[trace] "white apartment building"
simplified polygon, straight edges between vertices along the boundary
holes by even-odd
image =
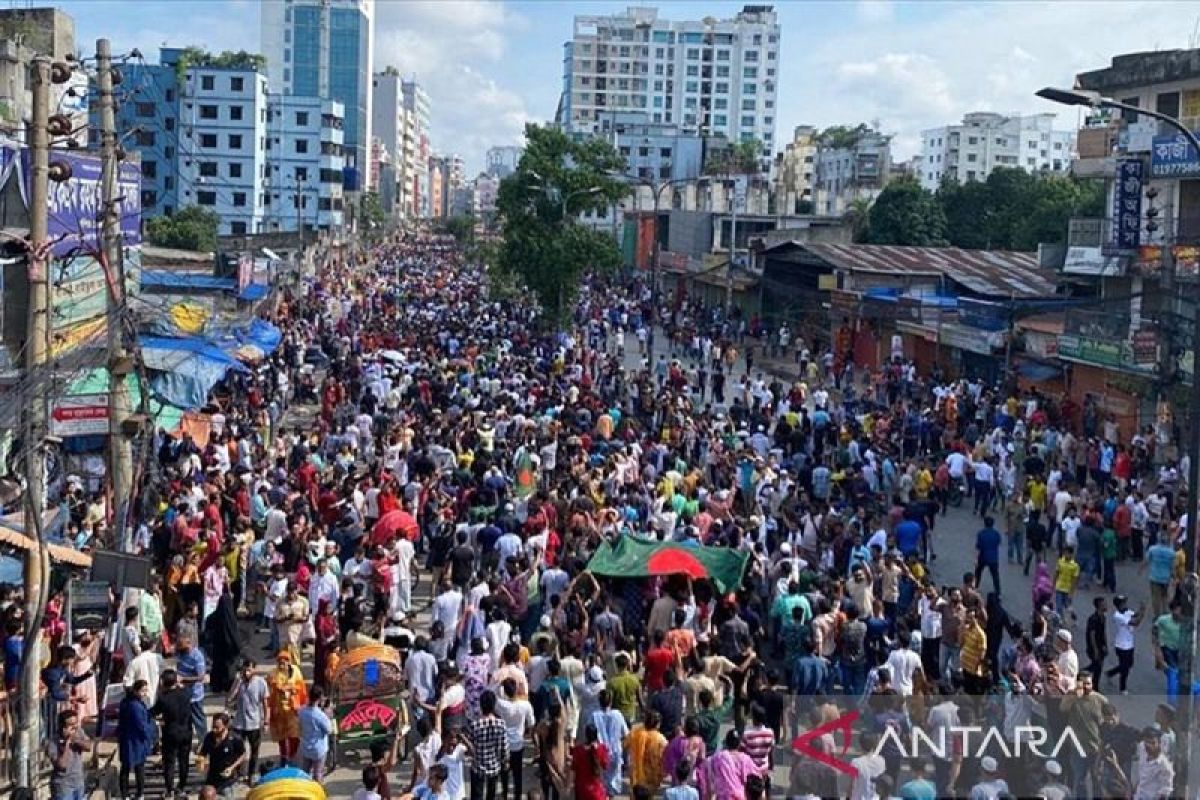
[[[771,170],[778,94],[780,25],[771,5],[747,5],[732,18],[674,22],[659,18],[656,8],[630,7],[623,14],[575,16],[572,39],[564,44],[563,91],[556,121],[570,133],[599,133],[600,120],[608,112],[640,112],[648,114],[652,123],[678,124],[683,132],[725,137],[731,141],[758,140],[763,143],[763,171]]]
[[[344,143],[344,108],[340,102],[312,97],[272,95],[268,99],[268,123],[267,156],[270,178],[269,212],[267,230],[287,231],[340,228],[344,221],[343,172],[345,166]]]
[[[472,189],[472,214],[478,219],[486,219],[495,214],[497,195],[501,178],[487,172],[479,174],[474,181]]]
[[[485,172],[499,179],[503,179],[515,172],[524,151],[523,146],[494,146],[487,150],[485,160]]]
[[[796,214],[801,203],[805,203],[812,214],[814,201],[813,188],[815,181],[816,157],[818,149],[817,128],[807,125],[800,125],[795,128],[792,139],[777,156],[774,177],[774,185],[778,206],[783,214]]]
[[[429,163],[431,148],[429,132],[430,120],[430,102],[428,94],[414,78],[400,82],[405,114],[405,140],[403,146],[404,159],[403,172],[405,185],[398,196],[408,209],[408,218],[427,218],[432,216],[429,176]]]
[[[394,175],[396,184],[387,188],[378,184],[378,176],[384,173],[378,169],[376,159],[372,158],[373,181],[380,191],[381,198],[394,198],[390,209],[385,202],[385,211],[404,217],[408,216],[407,209],[411,208],[411,201],[406,206],[404,190],[406,183],[406,146],[415,151],[415,147],[407,139],[409,135],[409,115],[404,103],[403,80],[398,71],[391,67],[373,76],[372,125],[373,137],[388,155],[388,161],[393,169],[387,174]]]
[[[213,210],[220,218],[220,235],[263,232],[268,200],[268,180],[266,150],[267,128],[267,76],[253,69],[206,67],[191,67],[187,71],[179,91],[178,187],[179,207],[197,205]]]
[[[984,181],[995,167],[1020,168],[1030,172],[1064,172],[1069,169],[1075,146],[1075,132],[1053,129],[1055,115],[1048,113],[1025,116],[1007,116],[990,112],[973,112],[965,115],[961,124],[922,131],[922,149],[918,177],[922,186],[934,191],[945,177],[953,178],[960,183],[976,180]]]

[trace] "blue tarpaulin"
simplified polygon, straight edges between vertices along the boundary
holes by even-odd
[[[278,327],[271,323],[261,319],[254,319],[247,327],[239,330],[238,335],[244,342],[256,345],[267,354],[272,353],[280,345],[282,338],[282,333]]]
[[[269,292],[269,287],[264,284],[259,284],[253,283],[248,285],[239,292],[238,299],[243,301],[254,302],[265,298]]]
[[[165,270],[142,270],[141,275],[141,285],[142,289],[227,291],[232,292],[236,291],[236,280],[231,277],[217,277],[209,274],[195,273],[182,273]]]
[[[213,343],[196,337],[181,338],[144,336],[140,341],[146,367],[155,373],[151,378],[151,385],[155,393],[169,403],[182,409],[197,409],[206,404],[211,390],[230,370],[249,371],[242,363]]]

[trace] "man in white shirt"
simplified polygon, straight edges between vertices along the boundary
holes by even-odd
[[[1135,800],[1156,800],[1162,797],[1173,796],[1174,772],[1172,763],[1162,751],[1159,731],[1151,726],[1143,730],[1142,747],[1138,748],[1137,761],[1137,779],[1133,796]]]
[[[971,789],[970,800],[996,800],[1003,795],[1007,795],[1009,790],[1006,781],[998,776],[998,765],[996,759],[990,756],[984,756],[980,761],[981,774],[979,782]]]
[[[913,692],[913,675],[922,668],[921,659],[910,647],[911,641],[909,631],[901,630],[898,635],[899,646],[890,653],[885,665],[891,675],[893,688],[902,696],[911,696]]]
[[[448,575],[442,577],[439,593],[434,600],[432,611],[433,621],[442,623],[444,631],[444,639],[452,640],[456,633],[459,620],[462,613],[464,596],[461,591],[454,587]]]
[[[152,707],[156,699],[162,665],[162,657],[154,649],[154,641],[144,636],[141,643],[142,647],[141,652],[129,662],[124,674],[123,683],[126,688],[130,688],[137,680],[146,680],[149,692],[148,704]]]
[[[336,611],[340,592],[337,578],[330,571],[327,563],[323,558],[317,562],[317,572],[310,578],[309,595],[309,605],[315,615],[320,610],[322,601],[328,603],[329,607]]]
[[[525,741],[528,732],[532,730],[536,723],[532,706],[528,699],[519,698],[517,680],[508,677],[501,686],[501,696],[497,698],[496,713],[503,722],[506,730],[508,751],[508,766],[502,773],[502,797],[509,797],[509,782],[513,782],[513,792],[511,796],[518,798],[522,796],[523,782],[523,761]]]
[[[1115,675],[1119,676],[1119,687],[1122,695],[1128,694],[1126,687],[1128,676],[1134,662],[1135,629],[1142,619],[1144,607],[1135,612],[1128,608],[1128,598],[1124,595],[1119,595],[1114,598],[1114,610],[1111,615],[1114,627],[1114,648],[1118,664],[1106,673],[1110,680]]]
[[[850,800],[878,800],[879,796],[875,788],[875,780],[885,772],[887,766],[884,757],[873,753],[879,737],[872,732],[867,732],[862,735],[862,742],[864,754],[851,760],[851,765],[856,772],[851,785],[849,796]]]

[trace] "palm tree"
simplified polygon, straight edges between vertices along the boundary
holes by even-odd
[[[860,243],[866,241],[869,225],[869,214],[872,202],[869,198],[857,198],[852,201],[848,209],[842,217],[850,228],[853,242]]]

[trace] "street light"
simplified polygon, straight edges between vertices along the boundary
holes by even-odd
[[[1190,420],[1187,447],[1189,462],[1188,475],[1187,524],[1184,528],[1186,565],[1190,587],[1190,600],[1185,607],[1191,618],[1185,639],[1188,647],[1181,657],[1180,684],[1184,699],[1181,707],[1180,724],[1186,738],[1186,745],[1182,752],[1184,757],[1179,763],[1186,788],[1184,796],[1194,798],[1188,766],[1196,740],[1193,730],[1195,700],[1192,690],[1197,627],[1196,604],[1196,541],[1197,523],[1200,516],[1200,376],[1197,363],[1200,359],[1200,304],[1193,310],[1193,355],[1192,382],[1188,406]],[[1110,108],[1159,120],[1182,134],[1195,153],[1200,154],[1200,138],[1178,119],[1163,113],[1120,102],[1093,91],[1047,87],[1036,92],[1036,96],[1065,105]],[[1163,249],[1169,258],[1170,241],[1169,233]]]

